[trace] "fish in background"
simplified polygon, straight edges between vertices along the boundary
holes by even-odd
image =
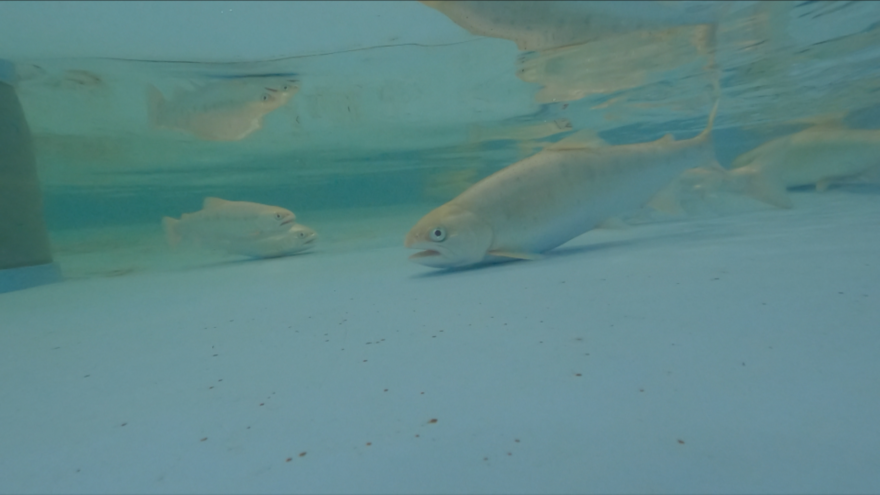
[[[854,129],[847,128],[839,119],[832,119],[794,134],[775,139],[737,157],[734,161],[729,172],[729,188],[779,208],[792,208],[792,202],[787,193],[788,188],[812,185],[819,191],[823,191],[835,182],[867,174],[880,167],[880,130]]]
[[[314,242],[317,238],[317,233],[312,229],[304,225],[296,223],[291,225],[289,229],[278,234],[261,237],[244,239],[240,238],[220,240],[213,244],[214,248],[233,254],[237,254],[255,258],[270,258],[290,255],[306,251],[314,247]]]
[[[218,141],[238,141],[262,128],[263,116],[285,105],[299,89],[297,81],[276,77],[244,77],[211,82],[188,91],[178,90],[170,100],[166,100],[162,93],[153,85],[148,85],[148,107],[149,121],[154,128],[165,128],[189,133],[203,140]]]
[[[717,108],[716,102],[704,131],[694,138],[676,142],[670,133],[655,142],[610,146],[589,131],[579,131],[530,157],[515,163],[485,178],[451,201],[428,213],[405,236],[404,247],[422,250],[410,257],[411,261],[435,268],[452,268],[513,259],[532,259],[594,228],[606,219],[638,209],[685,170],[716,162],[711,132]]]
[[[792,203],[786,189],[813,185],[817,191],[823,191],[834,184],[877,184],[880,180],[880,130],[849,129],[842,122],[845,113],[794,120],[791,124],[809,123],[814,126],[799,132],[769,141],[737,157],[728,170],[719,164],[687,170],[654,197],[647,205],[657,210],[673,214],[682,214],[681,200],[690,195],[697,195],[703,199],[715,193],[743,194],[770,205],[782,208],[792,208]]]
[[[284,208],[243,201],[230,201],[208,196],[204,201],[202,210],[192,213],[183,214],[179,220],[164,216],[162,222],[168,244],[173,248],[185,239],[201,245],[208,245],[212,243],[242,240],[250,240],[282,234],[290,229],[296,218],[294,213]]]

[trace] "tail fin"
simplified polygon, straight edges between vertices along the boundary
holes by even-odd
[[[147,107],[150,125],[155,128],[160,126],[160,117],[165,104],[165,99],[161,92],[156,87],[151,84],[148,84],[147,93],[147,97],[148,103]]]
[[[174,248],[179,244],[182,238],[178,232],[177,227],[179,220],[168,217],[163,217],[162,222],[163,227],[166,237],[166,239],[170,247]]]

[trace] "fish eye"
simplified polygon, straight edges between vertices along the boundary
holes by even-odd
[[[283,218],[283,215],[280,213],[276,213],[275,216],[279,220]]]
[[[263,94],[261,99],[263,100],[261,101],[268,101],[270,99],[270,95],[266,93],[267,94]]]
[[[299,235],[300,237],[304,237],[305,235],[305,233],[304,232],[300,232]]]
[[[432,241],[438,242],[442,242],[446,237],[446,233],[445,229],[441,227],[437,227],[431,231],[429,235]]]

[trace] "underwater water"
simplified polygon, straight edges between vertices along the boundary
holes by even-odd
[[[463,42],[396,44],[244,62],[200,62],[95,58],[16,59],[13,84],[30,130],[52,255],[65,281],[0,295],[0,493],[238,492],[777,493],[876,493],[880,488],[880,363],[880,257],[880,2],[657,2],[642,13],[589,2],[426,3],[421,7],[470,33]],[[628,160],[640,142],[646,171],[618,176],[614,166],[592,175],[596,194],[647,182],[662,165],[676,171],[671,178],[604,217],[555,249],[508,253],[541,258],[440,270],[409,261],[403,238],[425,215],[514,163],[533,163],[562,149]],[[265,260],[212,248],[210,240],[172,246],[163,219],[201,210],[206,196],[283,207],[318,234],[312,249]],[[662,158],[673,144],[699,139],[707,128],[716,161],[681,167],[682,157]],[[510,200],[509,223],[541,231],[525,196]],[[569,191],[533,182],[546,198]]]

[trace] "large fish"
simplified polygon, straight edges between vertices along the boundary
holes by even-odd
[[[151,125],[156,128],[165,128],[189,133],[203,140],[222,141],[234,141],[241,140],[262,127],[262,120],[265,115],[285,105],[299,89],[296,81],[279,78],[268,78],[253,77],[218,81],[207,84],[190,91],[180,91],[170,100],[166,100],[160,91],[151,84],[148,88],[148,112]]]
[[[290,255],[306,251],[314,247],[314,242],[317,238],[317,233],[312,229],[301,224],[295,223],[289,229],[278,234],[252,239],[232,239],[219,241],[212,246],[230,253],[257,258],[270,258]]]
[[[168,243],[173,247],[186,238],[199,243],[224,242],[232,240],[247,240],[279,234],[289,229],[296,219],[294,213],[284,208],[243,201],[229,201],[218,198],[208,197],[203,201],[203,209],[193,213],[183,214],[179,220],[168,217],[163,217],[163,225]]]
[[[581,131],[530,157],[515,163],[485,178],[451,201],[427,214],[410,230],[405,239],[405,247],[423,250],[409,257],[412,261],[436,268],[460,267],[486,262],[516,259],[532,259],[595,227],[608,218],[634,210],[643,205],[685,170],[715,162],[715,156],[711,133],[717,106],[717,101],[704,131],[692,139],[675,141],[671,134],[653,142],[614,146],[588,139],[589,133]]]

